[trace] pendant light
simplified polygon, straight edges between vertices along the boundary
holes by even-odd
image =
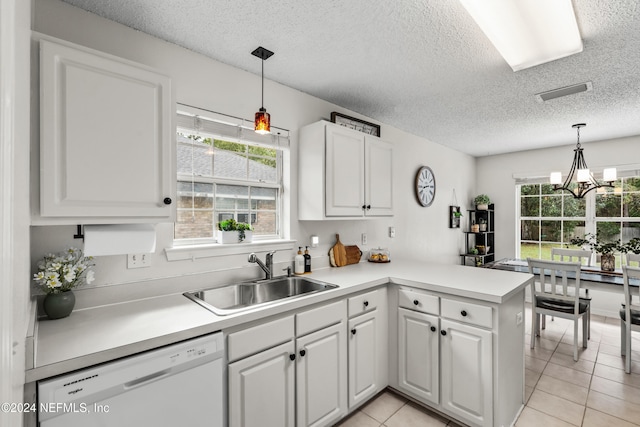
[[[255,132],[261,134],[266,134],[270,133],[270,116],[264,107],[264,61],[271,57],[275,53],[262,47],[257,47],[251,54],[261,59],[262,65],[262,95],[261,106],[258,112],[255,113],[254,128]]]
[[[613,182],[617,180],[617,173],[615,168],[607,168],[603,170],[603,183],[597,181],[589,170],[584,157],[580,142],[580,128],[587,125],[583,123],[572,125],[577,131],[577,143],[574,152],[574,159],[569,174],[563,184],[562,179],[561,172],[552,172],[550,176],[550,181],[555,191],[567,191],[577,199],[583,198],[585,194],[592,190],[605,187],[614,188]],[[576,188],[572,189],[570,187],[574,178],[576,174]]]

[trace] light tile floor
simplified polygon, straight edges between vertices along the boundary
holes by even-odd
[[[571,321],[558,318],[552,321],[547,317],[546,328],[536,340],[535,350],[530,349],[531,312],[527,307],[525,337],[525,393],[526,405],[516,423],[516,427],[542,426],[549,427],[560,426],[611,427],[640,426],[640,334],[633,332],[632,354],[632,373],[626,375],[620,351],[620,333],[619,318],[607,318],[592,314],[591,325],[591,338],[586,349],[580,348],[579,361],[573,362],[573,327]],[[407,400],[389,390],[385,390],[338,425],[342,427],[402,427],[457,426],[459,425]]]

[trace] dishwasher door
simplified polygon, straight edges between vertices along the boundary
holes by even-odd
[[[225,418],[224,409],[226,405],[224,397],[224,342],[222,333],[215,333],[70,374],[38,382],[39,426],[44,427],[82,427],[167,426],[206,426],[223,427]]]

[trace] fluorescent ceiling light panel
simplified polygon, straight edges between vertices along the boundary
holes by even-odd
[[[578,53],[584,50],[571,0],[459,0],[514,71],[517,71]]]

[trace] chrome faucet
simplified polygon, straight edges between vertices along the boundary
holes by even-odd
[[[253,263],[257,263],[262,269],[266,275],[266,279],[271,279],[273,276],[273,256],[276,251],[271,251],[266,254],[265,262],[264,263],[257,257],[255,253],[252,253],[249,255],[248,262]]]

